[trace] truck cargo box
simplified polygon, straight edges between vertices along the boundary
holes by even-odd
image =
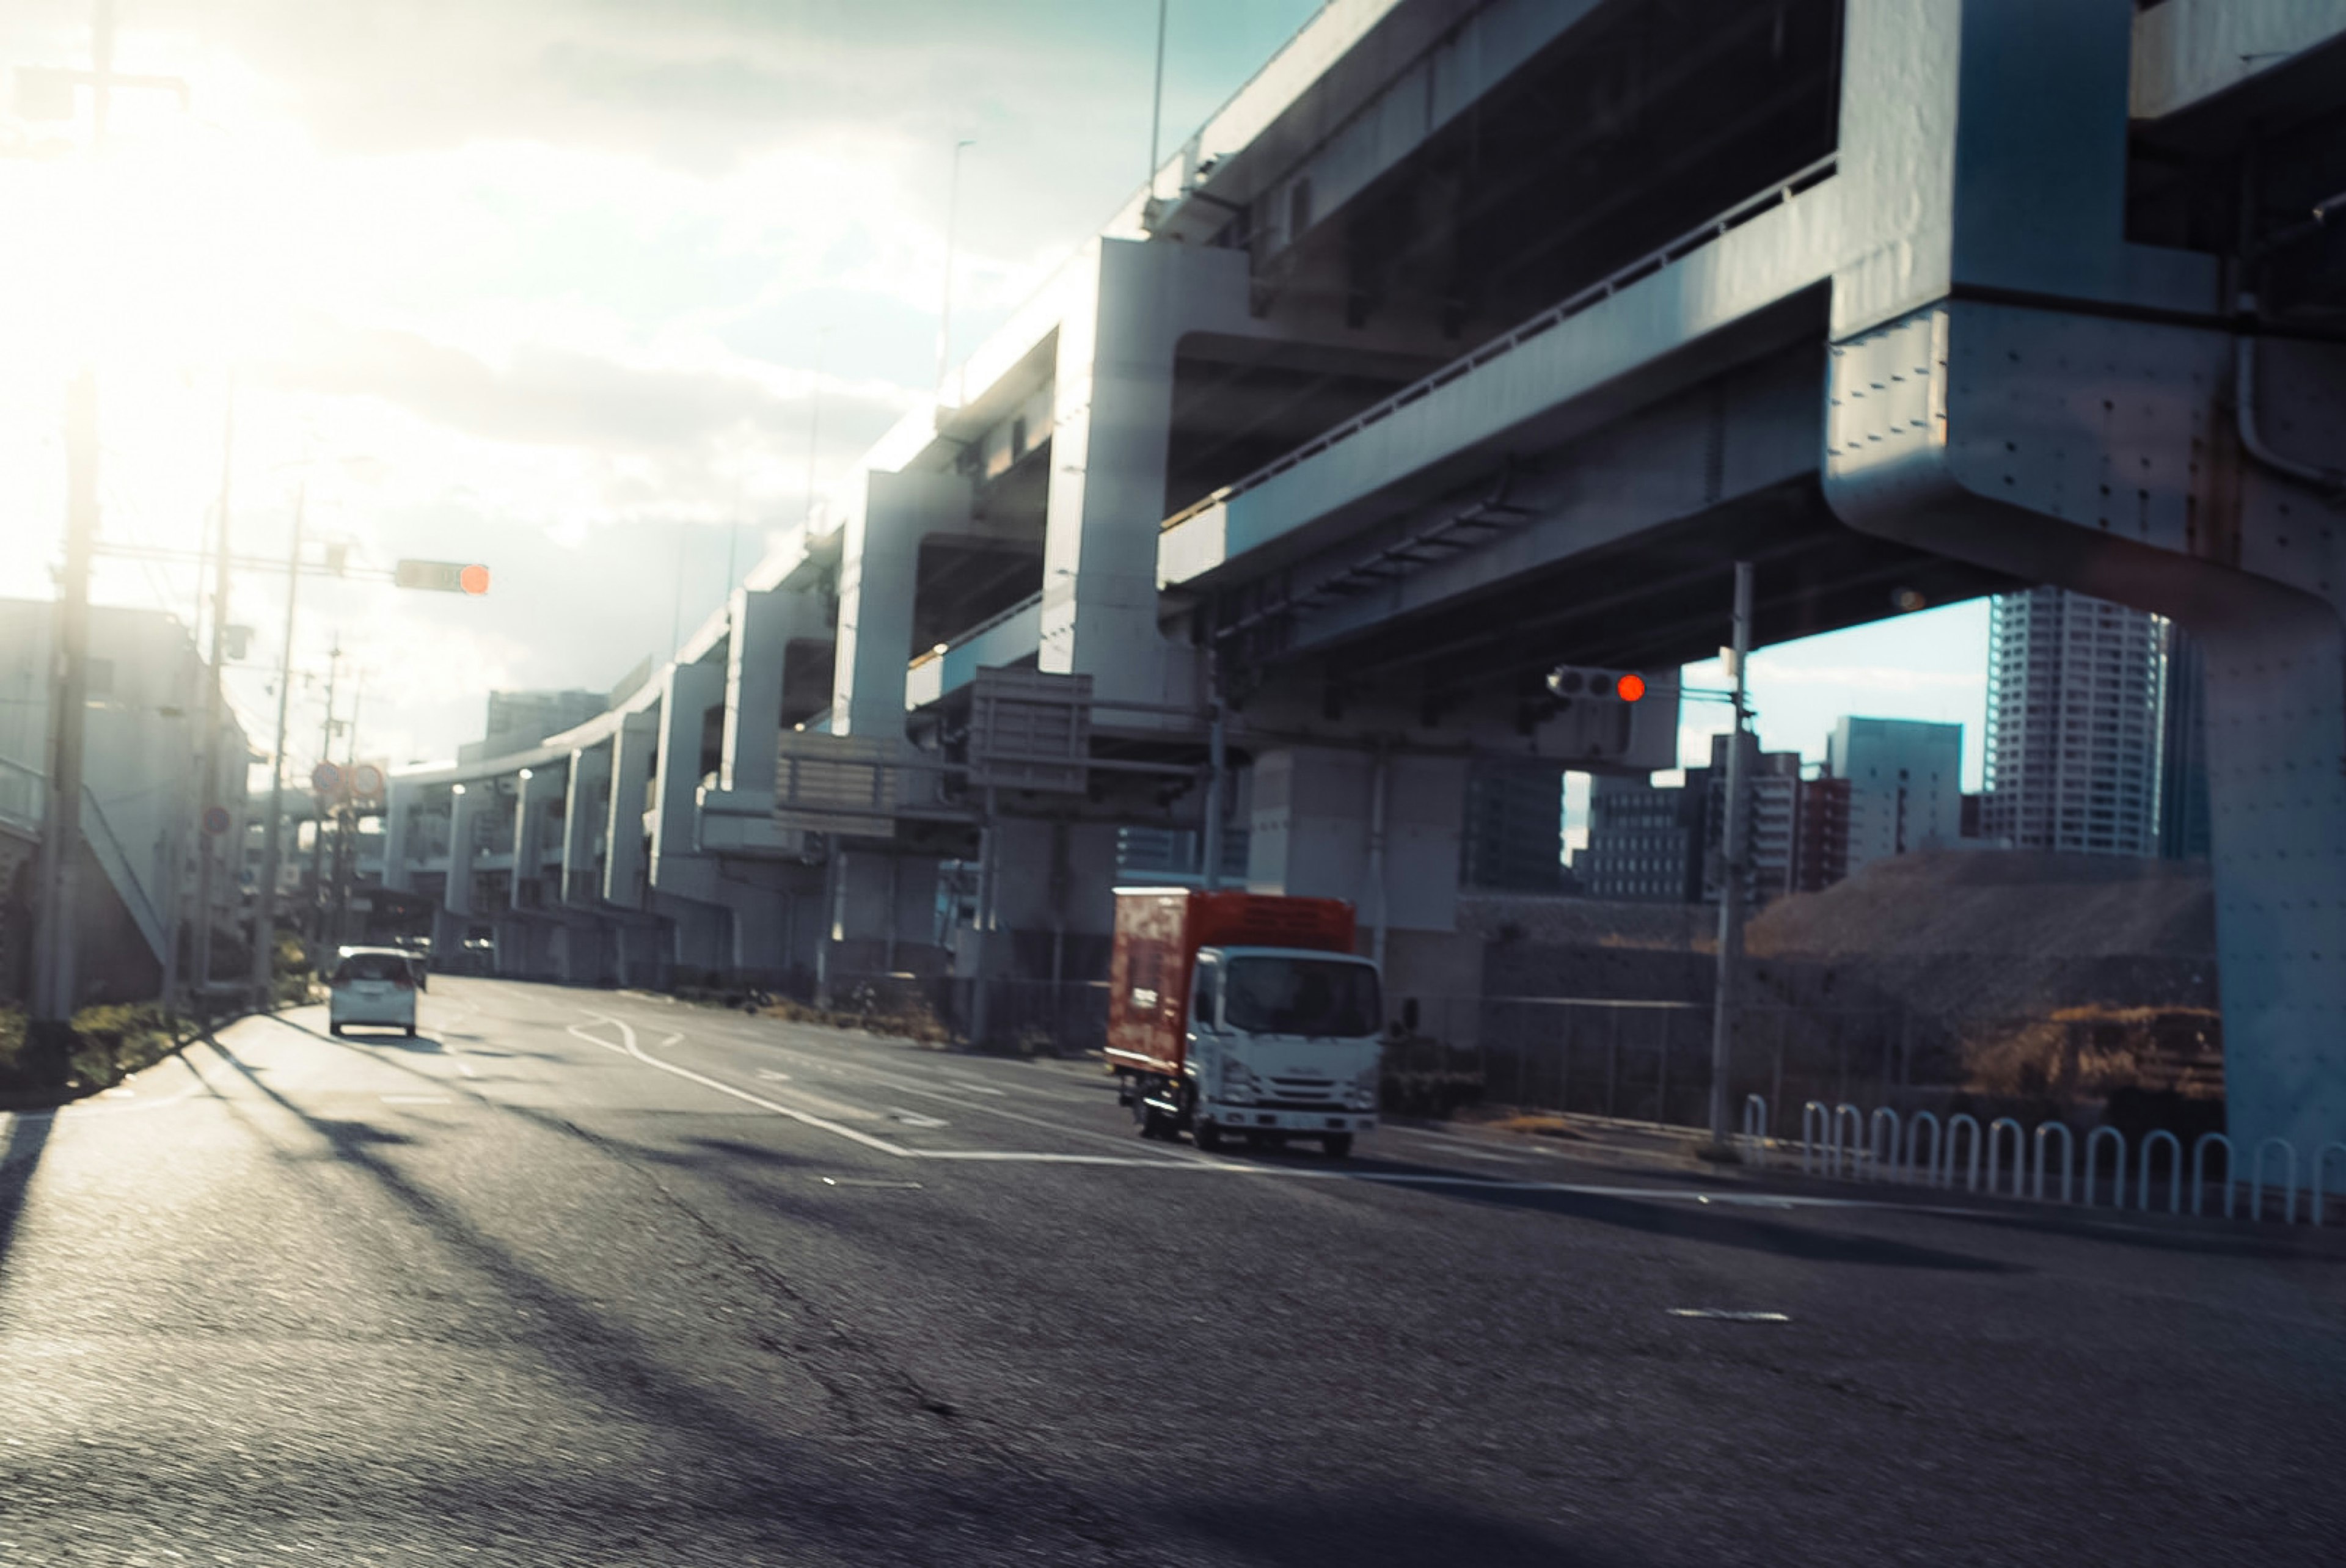
[[[1107,1053],[1110,1065],[1178,1077],[1182,1070],[1187,1032],[1185,1012],[1194,956],[1200,948],[1263,947],[1352,954],[1356,932],[1352,908],[1339,900],[1174,888],[1117,889]]]

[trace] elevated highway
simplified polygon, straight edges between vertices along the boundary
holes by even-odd
[[[1093,978],[1101,969],[1119,826],[1245,835],[1250,884],[1353,898],[1402,995],[1473,988],[1450,930],[1464,789],[1488,765],[1637,770],[1676,764],[1675,667],[1721,642],[1733,562],[1757,563],[1759,639],[1779,641],[2024,583],[2055,583],[2176,616],[2209,647],[2217,877],[2235,1133],[2314,1145],[2346,1123],[2346,662],[2338,530],[2346,387],[2346,6],[2310,0],[1335,0],[1169,160],[1016,316],[895,430],[662,672],[602,718],[526,755],[397,779],[385,881],[440,889],[450,921],[486,921],[511,971],[614,977],[955,972],[972,980]],[[1559,662],[1648,668],[1658,697],[1632,716],[1561,708],[1543,682]]]

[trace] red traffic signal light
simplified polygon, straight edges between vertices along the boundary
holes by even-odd
[[[490,572],[484,565],[403,559],[396,564],[393,585],[402,588],[461,593],[477,597],[489,592]]]
[[[1565,699],[1584,697],[1595,699],[1635,703],[1646,697],[1648,684],[1643,676],[1635,672],[1564,666],[1552,670],[1545,681],[1551,693]]]

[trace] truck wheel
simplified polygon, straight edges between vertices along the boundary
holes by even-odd
[[[1219,1151],[1223,1146],[1224,1140],[1222,1131],[1218,1125],[1201,1120],[1196,1123],[1193,1128],[1193,1141],[1198,1151],[1210,1153]]]
[[[1321,1140],[1325,1156],[1331,1159],[1342,1159],[1349,1156],[1352,1149],[1354,1134],[1347,1133],[1323,1135]]]

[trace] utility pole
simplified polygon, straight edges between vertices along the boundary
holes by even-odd
[[[31,1020],[37,1024],[62,1029],[69,1024],[76,994],[75,922],[87,724],[90,567],[97,524],[97,394],[94,373],[84,368],[67,386],[65,439],[67,466],[66,537],[52,650],[55,675],[47,791],[38,866],[41,921],[37,928]]]
[[[336,850],[333,877],[332,911],[328,934],[331,944],[337,945],[348,938],[349,884],[352,872],[356,847],[353,841],[359,815],[354,798],[345,802],[336,815]],[[366,667],[360,665],[351,715],[345,729],[348,736],[343,776],[347,790],[355,779],[358,761],[358,732],[364,691]]]
[[[941,406],[945,396],[945,385],[950,368],[952,301],[957,233],[958,193],[962,152],[976,142],[966,138],[956,141],[953,150],[945,239],[945,251],[937,354],[936,394]],[[961,400],[955,397],[954,407]]]
[[[1753,587],[1753,565],[1742,560],[1734,566],[1732,638],[1729,655],[1733,727],[1729,738],[1724,778],[1725,816],[1722,830],[1721,898],[1718,942],[1709,1110],[1711,1147],[1723,1154],[1729,1145],[1729,1089],[1732,1039],[1738,1018],[1736,990],[1739,976],[1747,880],[1747,813],[1745,774],[1748,711],[1746,667],[1749,652]]]
[[[47,747],[47,782],[36,894],[39,922],[35,932],[30,1022],[46,1037],[69,1026],[76,992],[76,900],[86,761],[90,565],[98,523],[98,415],[96,372],[86,363],[67,384],[66,404],[67,480],[66,535],[52,649],[52,721]],[[92,0],[92,70],[40,73],[93,89],[92,162],[103,160],[108,141],[112,94],[117,86],[174,89],[187,101],[187,84],[175,78],[121,75],[115,71],[114,0]]]
[[[253,930],[251,981],[256,1011],[273,1011],[273,958],[277,883],[280,871],[285,752],[290,690],[293,676],[293,641],[300,575],[300,556],[306,502],[306,480],[297,494],[289,556],[282,667],[280,676],[274,743],[271,752],[269,799],[265,817],[261,874]]]
[[[210,981],[213,943],[212,882],[215,853],[226,851],[225,835],[211,832],[209,823],[213,812],[222,808],[224,759],[221,735],[226,726],[224,680],[227,620],[229,613],[231,557],[230,511],[235,426],[235,387],[232,376],[229,383],[223,441],[223,464],[217,508],[219,516],[209,661],[210,676],[205,704],[205,733],[199,751],[203,770],[199,848],[195,970],[192,987],[199,1007]]]
[[[321,792],[313,789],[312,849],[310,888],[306,901],[308,918],[303,921],[314,943],[322,943],[325,904],[325,830],[328,802]],[[330,655],[325,708],[319,755],[321,763],[331,760],[336,687],[341,654],[338,633]]]
[[[810,531],[814,515],[820,420],[822,394],[822,375],[829,329],[827,325],[818,329],[812,379],[810,392],[810,407],[807,447],[805,514],[804,522]]]
[[[1159,166],[1162,97],[1168,16],[1170,0],[1158,0],[1148,165],[1144,206],[1144,228],[1151,225],[1155,213],[1155,183]]]

